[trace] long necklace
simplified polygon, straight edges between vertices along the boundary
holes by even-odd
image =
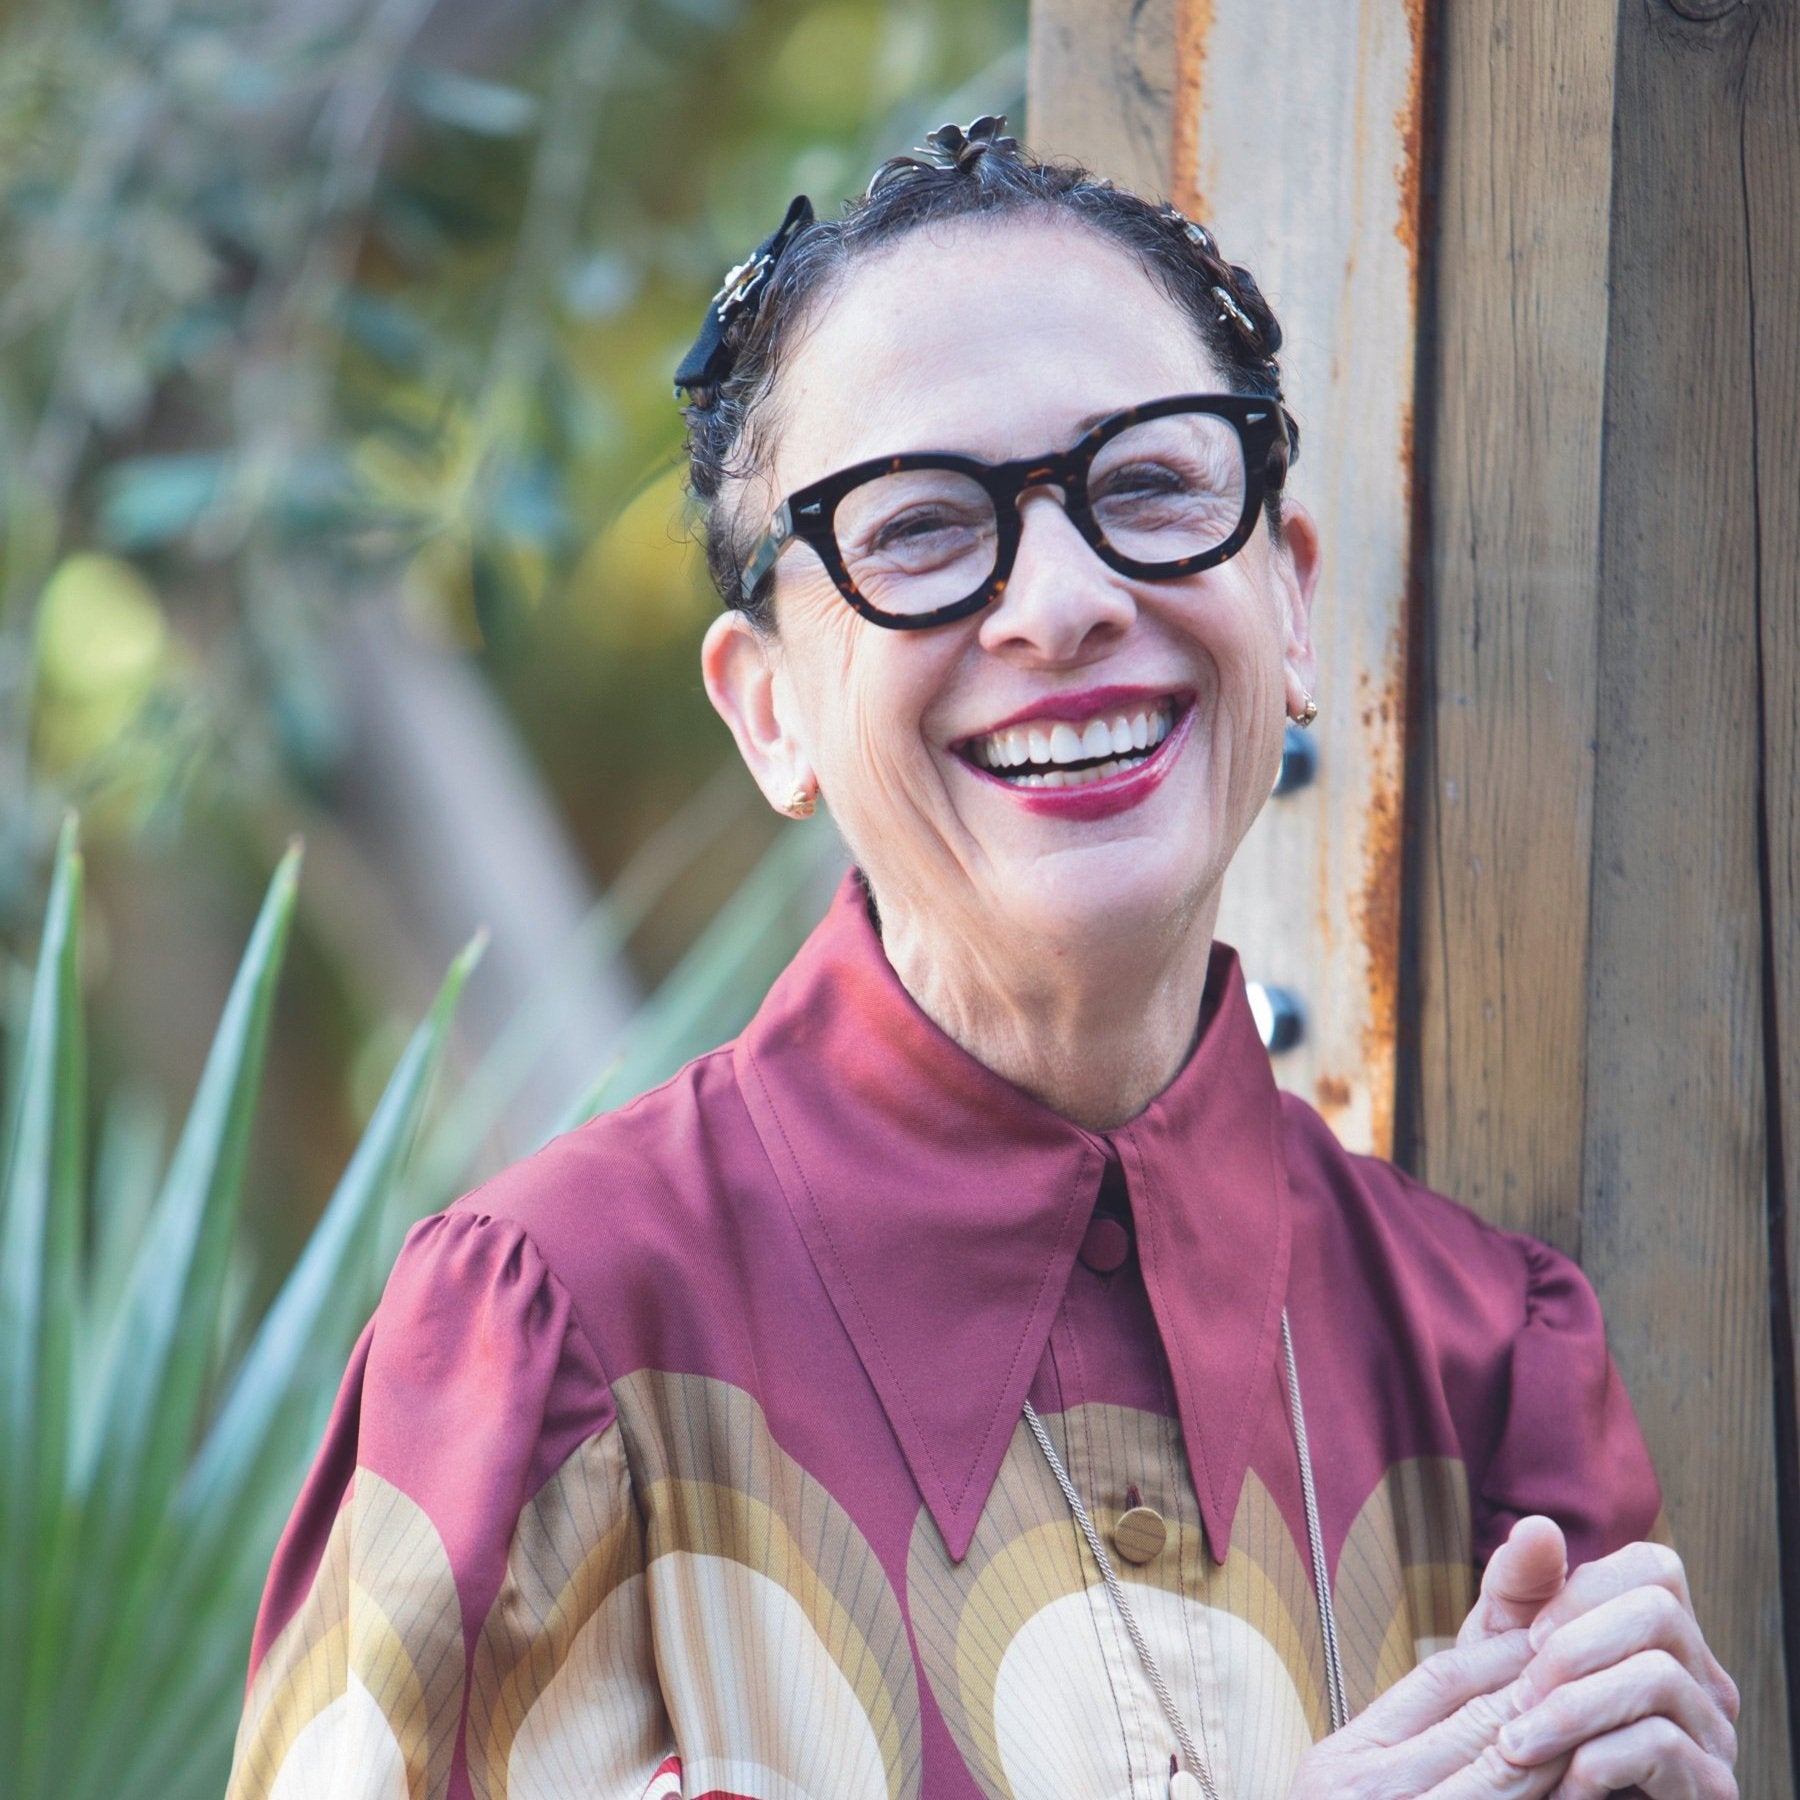
[[[1189,1800],[1198,1793],[1206,1800],[1220,1800],[1207,1759],[1200,1754],[1148,1644],[1091,1517],[1029,1398],[1024,1405],[1024,1416],[1085,1539],[1129,1639],[1144,1668],[1177,1742],[1179,1765],[1170,1775],[1169,1800]],[[1329,1584],[1307,1432],[1301,1400],[1297,1364],[1285,1307],[1281,1319],[1285,1382],[1299,1463],[1310,1553],[1325,1650],[1328,1696],[1332,1730],[1339,1730],[1349,1718],[1334,1607]]]

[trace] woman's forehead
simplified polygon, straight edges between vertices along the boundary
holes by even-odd
[[[1063,447],[1089,418],[1170,393],[1222,384],[1190,320],[1126,249],[1073,222],[976,217],[923,228],[853,265],[810,322],[778,382],[779,431],[773,449],[775,485],[783,492],[865,457],[922,449],[957,450],[996,459]]]

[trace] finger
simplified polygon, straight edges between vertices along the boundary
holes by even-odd
[[[1429,1789],[1404,1788],[1399,1791],[1419,1793],[1422,1800],[1540,1800],[1554,1790],[1568,1767],[1564,1758],[1532,1768],[1522,1768],[1509,1762],[1491,1745],[1472,1761]]]
[[[1521,1630],[1436,1652],[1403,1677],[1346,1727],[1367,1742],[1389,1747],[1401,1744],[1445,1720],[1474,1699],[1509,1689],[1531,1658],[1529,1639]]]
[[[1518,1684],[1522,1710],[1562,1684],[1598,1671],[1649,1649],[1665,1652],[1690,1673],[1728,1721],[1735,1721],[1738,1710],[1738,1691],[1709,1648],[1693,1616],[1669,1588],[1646,1585],[1615,1595],[1539,1640],[1539,1651]]]
[[[1476,1695],[1450,1715],[1390,1752],[1389,1771],[1398,1778],[1397,1793],[1416,1794],[1478,1762],[1494,1747],[1502,1729],[1521,1713],[1516,1682],[1491,1692]],[[1537,1758],[1534,1767],[1555,1758]]]
[[[1560,1527],[1546,1517],[1534,1515],[1518,1520],[1505,1543],[1494,1552],[1483,1575],[1480,1596],[1460,1630],[1457,1641],[1460,1646],[1501,1632],[1530,1626],[1546,1603],[1560,1592],[1568,1576],[1566,1541]]]
[[[1556,1792],[1559,1800],[1601,1800],[1620,1789],[1639,1791],[1649,1800],[1736,1800],[1738,1788],[1729,1766],[1706,1754],[1687,1734],[1667,1718],[1649,1718],[1590,1740],[1575,1752]]]
[[[1614,1597],[1637,1587],[1659,1587],[1665,1589],[1691,1614],[1693,1610],[1684,1567],[1680,1555],[1666,1546],[1639,1541],[1575,1570],[1559,1593],[1546,1603],[1532,1627],[1539,1646],[1551,1631]]]
[[[1498,1749],[1510,1760],[1529,1767],[1570,1753],[1594,1737],[1647,1718],[1662,1717],[1677,1725],[1706,1753],[1730,1766],[1735,1760],[1736,1742],[1733,1726],[1687,1668],[1663,1650],[1650,1650],[1558,1687],[1525,1712],[1505,1724],[1497,1736]]]

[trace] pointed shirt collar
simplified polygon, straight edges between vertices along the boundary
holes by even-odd
[[[1072,1123],[975,1060],[921,1012],[889,966],[855,876],[848,876],[824,919],[772,990],[733,1052],[750,1115],[820,1277],[879,1398],[911,1473],[953,1557],[964,1557],[1022,1410],[1092,1211],[1110,1145],[1120,1158],[1130,1194],[1141,1268],[1173,1380],[1189,1462],[1212,1554],[1222,1560],[1260,1413],[1274,1380],[1290,1243],[1278,1098],[1233,951],[1214,945],[1201,1038],[1172,1084],[1127,1124],[1103,1136]]]

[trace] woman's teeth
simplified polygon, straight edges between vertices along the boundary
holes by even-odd
[[[1092,719],[1081,725],[1064,721],[1044,721],[1006,728],[970,741],[965,752],[976,766],[1028,787],[1063,787],[1092,783],[1142,763],[1160,745],[1173,724],[1174,704],[1167,700],[1152,707]]]

